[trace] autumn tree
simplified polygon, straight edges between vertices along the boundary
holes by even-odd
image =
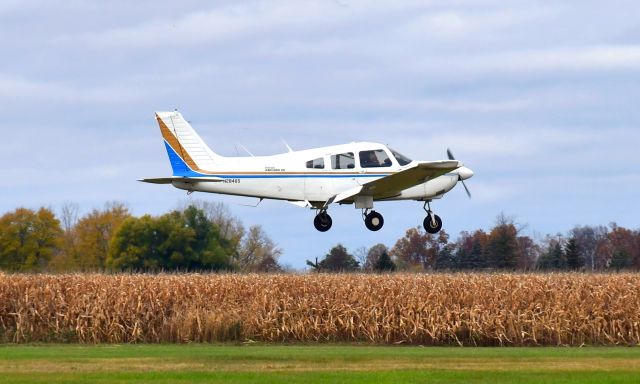
[[[598,266],[598,249],[603,249],[605,246],[604,242],[607,240],[607,228],[603,226],[598,226],[594,227],[590,226],[575,226],[570,232],[570,237],[575,239],[577,245],[585,259],[587,269],[594,271]]]
[[[77,270],[76,249],[76,243],[75,230],[79,215],[79,205],[71,202],[65,202],[61,207],[58,216],[62,226],[62,231],[61,242],[59,250],[53,256],[48,265],[48,270],[60,272]]]
[[[540,247],[534,240],[527,236],[518,236],[516,240],[518,248],[518,269],[522,271],[530,270],[535,268],[537,260],[541,252]]]
[[[19,208],[14,211],[7,213],[0,217],[0,269],[12,271],[28,272],[45,270],[49,261],[61,245],[62,230],[58,220],[50,209],[40,208],[37,212],[26,208]]]
[[[238,251],[234,260],[236,266],[239,270],[247,272],[277,272],[283,270],[278,263],[278,259],[282,252],[268,236],[258,224],[251,227],[242,240]]]
[[[449,235],[443,229],[437,234],[431,234],[424,232],[421,227],[416,227],[408,229],[404,237],[398,240],[392,249],[390,253],[397,261],[397,265],[402,269],[419,268],[425,270],[433,270],[436,266],[437,257],[442,249],[448,242]]]
[[[73,257],[76,261],[77,268],[82,271],[98,271],[105,270],[110,241],[124,220],[131,216],[129,210],[123,203],[116,202],[106,203],[102,210],[94,209],[88,214],[80,218],[74,228],[73,233],[75,245],[73,249],[74,253]]]
[[[635,265],[638,267],[640,256],[640,246],[637,235],[633,231],[623,227],[618,226],[616,223],[611,223],[610,226],[611,230],[607,233],[607,239],[610,245],[607,249],[608,253],[605,257],[611,260],[609,263],[612,267],[619,269],[625,269]],[[616,263],[614,267],[614,259]]]

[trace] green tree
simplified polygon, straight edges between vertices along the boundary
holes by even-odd
[[[348,252],[346,248],[340,244],[338,244],[332,248],[318,264],[318,267],[322,270],[336,272],[349,272],[357,270],[359,267],[358,261],[350,254]]]
[[[617,271],[621,271],[620,270],[629,268],[631,264],[631,259],[627,251],[623,249],[619,249],[614,252],[611,262],[611,267]]]
[[[373,270],[377,272],[392,272],[396,270],[396,266],[386,250],[383,250],[382,252],[375,262],[373,266]]]
[[[453,250],[453,245],[448,244],[443,246],[438,253],[436,261],[436,270],[452,270],[456,268],[456,262]]]
[[[369,271],[376,270],[376,266],[380,257],[381,257],[383,253],[387,253],[387,257],[389,251],[386,245],[382,244],[383,243],[378,243],[370,248],[366,253],[363,268],[364,270]],[[395,269],[395,263],[394,266]]]
[[[487,241],[487,235],[483,230],[478,230],[471,234],[467,232],[462,232],[455,245],[456,250],[454,259],[455,261],[455,268],[463,270],[480,269],[486,267],[484,245]]]
[[[468,265],[473,269],[479,269],[486,268],[487,264],[485,253],[482,240],[478,236],[474,236],[473,242],[468,261]],[[480,231],[485,239],[486,235],[484,232]]]
[[[496,226],[491,231],[488,236],[486,249],[487,257],[491,268],[515,270],[518,266],[518,255],[517,230],[512,220],[502,214],[498,217]]]
[[[188,207],[183,211],[174,211],[156,218],[148,215],[138,218],[131,217],[125,220],[116,233],[111,243],[107,263],[111,269],[122,270],[156,271],[164,269],[171,270],[218,270],[231,268],[231,259],[235,254],[237,244],[220,236],[217,226],[208,219],[202,210],[195,207]]]
[[[566,262],[565,255],[559,242],[555,242],[549,247],[548,251],[541,256],[538,263],[538,268],[545,270],[558,270],[566,268]]]
[[[4,214],[0,219],[0,269],[12,271],[40,271],[45,270],[49,261],[62,244],[62,231],[60,223],[51,210],[42,207],[36,212],[26,208],[19,208],[14,211]]]
[[[585,261],[583,256],[577,244],[575,237],[571,237],[567,243],[565,247],[565,251],[566,263],[568,269],[573,270],[578,270],[584,267]]]
[[[239,243],[245,234],[245,230],[241,221],[233,215],[226,204],[219,202],[215,202],[200,200],[189,200],[187,204],[184,205],[178,210],[183,211],[190,207],[194,207],[204,212],[207,219],[218,227],[221,237],[235,243]]]

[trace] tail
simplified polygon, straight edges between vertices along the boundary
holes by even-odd
[[[223,158],[211,150],[191,126],[178,111],[173,112],[156,112],[156,119],[159,125],[172,168],[174,176],[201,176],[208,173],[206,170],[213,168]]]

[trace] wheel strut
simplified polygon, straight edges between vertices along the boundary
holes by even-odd
[[[432,211],[430,207],[430,200],[426,200],[423,206],[423,208],[431,219],[433,226],[436,226],[437,223],[436,222],[435,216]]]

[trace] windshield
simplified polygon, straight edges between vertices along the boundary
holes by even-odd
[[[389,149],[398,162],[401,166],[404,166],[412,162],[412,160],[396,151],[390,148]]]

